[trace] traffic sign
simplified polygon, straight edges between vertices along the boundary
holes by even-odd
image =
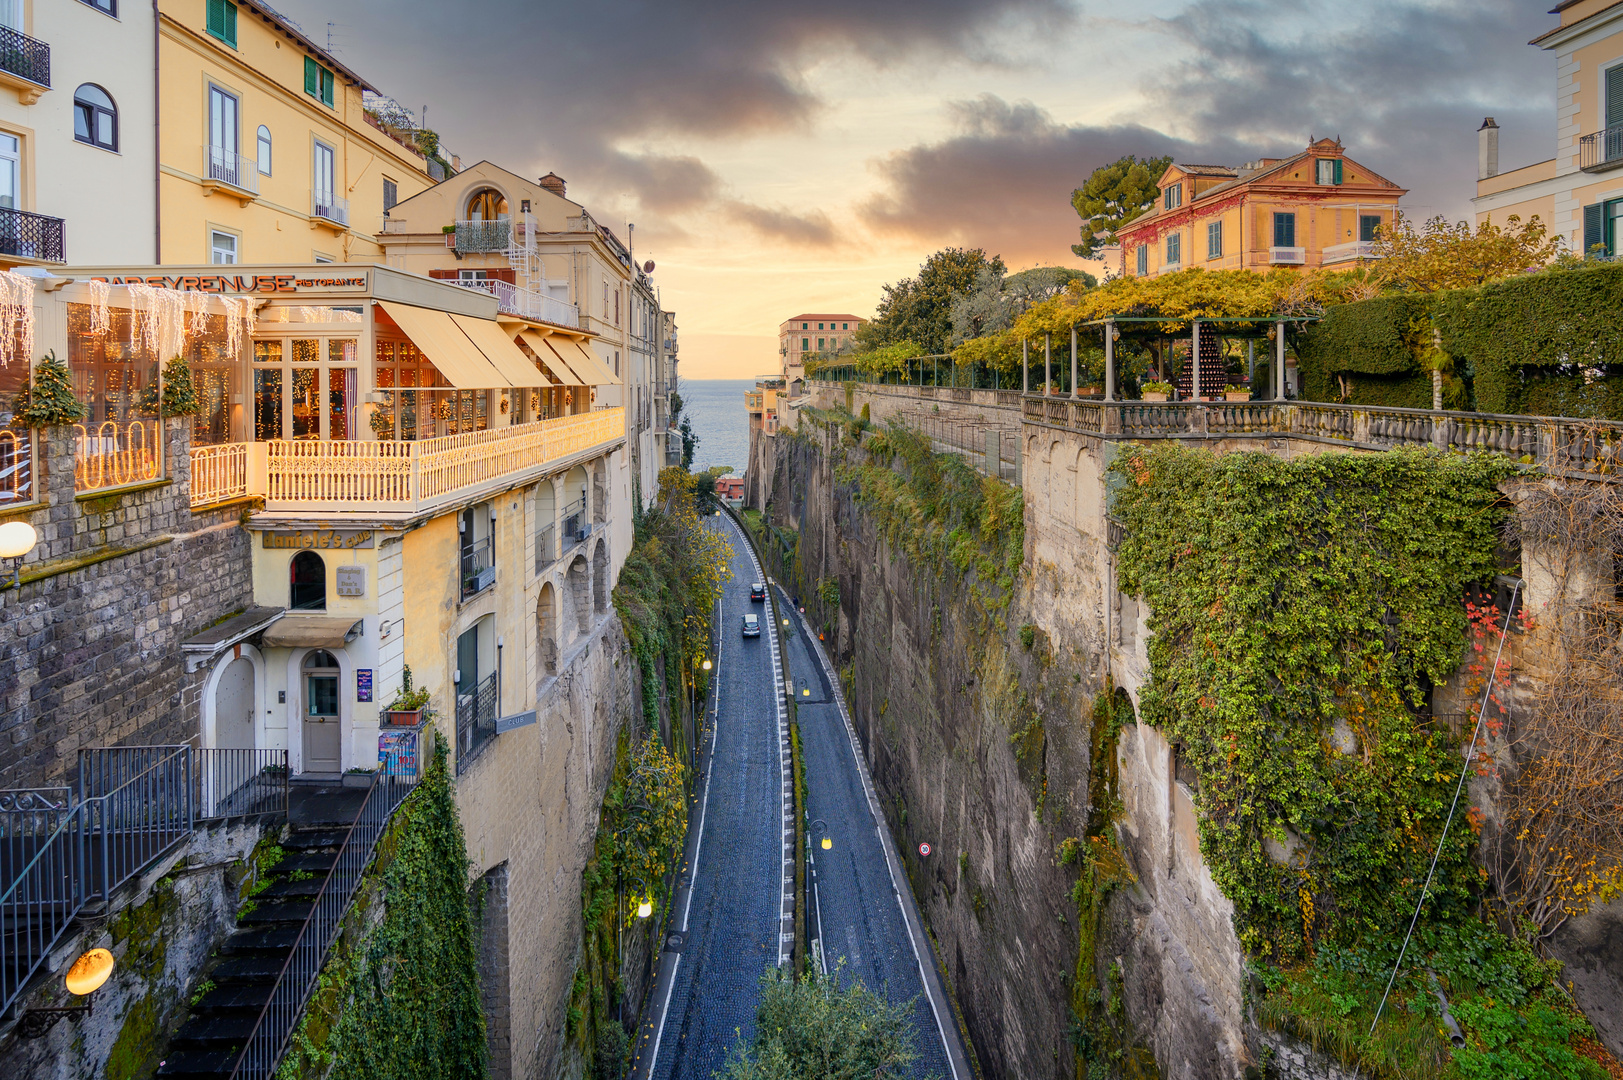
[[[921,843],[918,850],[921,857],[928,857],[931,852],[931,846],[927,843]]]

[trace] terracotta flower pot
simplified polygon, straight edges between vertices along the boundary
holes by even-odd
[[[393,726],[418,726],[421,722],[423,709],[419,708],[406,710],[392,709],[385,710],[385,724]]]

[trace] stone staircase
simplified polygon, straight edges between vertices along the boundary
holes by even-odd
[[[269,870],[275,883],[252,898],[252,906],[238,917],[238,930],[219,947],[217,961],[203,974],[203,986],[211,985],[191,1009],[191,1015],[177,1032],[157,1075],[161,1077],[230,1077],[248,1037],[254,1029],[344,842],[347,825],[314,824],[296,826],[282,843],[284,858]]]

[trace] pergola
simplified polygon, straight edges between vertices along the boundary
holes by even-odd
[[[1114,344],[1119,335],[1117,324],[1162,324],[1188,321],[1191,328],[1193,386],[1197,401],[1201,398],[1200,348],[1202,325],[1243,324],[1251,327],[1272,324],[1275,341],[1275,376],[1273,381],[1275,400],[1283,400],[1285,376],[1285,327],[1289,324],[1300,324],[1317,321],[1317,316],[1285,316],[1265,317],[1219,316],[1184,318],[1160,316],[1121,316],[1113,315],[1079,324],[1083,326],[1099,326],[1103,328],[1105,360],[1105,382],[1103,399],[1108,402],[1117,400]],[[1071,327],[1071,398],[1078,398],[1078,373],[1077,324]],[[1051,383],[1051,334],[1044,342],[1044,389]],[[1254,364],[1254,341],[1269,335],[1261,330],[1227,335],[1249,339]],[[1023,363],[1024,392],[1029,393],[1029,363]]]

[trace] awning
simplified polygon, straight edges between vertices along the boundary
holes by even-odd
[[[364,622],[341,616],[315,615],[286,615],[265,630],[262,639],[264,646],[327,648],[332,649],[341,648],[348,642],[359,636]]]
[[[506,387],[512,385],[453,320],[449,313],[379,300],[379,304],[452,386],[461,389],[488,389]]]
[[[577,339],[554,335],[551,339],[559,351],[568,358],[569,364],[586,379],[588,385],[619,385],[622,380],[611,371],[596,355],[592,350]]]
[[[520,331],[520,338],[529,346],[541,363],[559,384],[565,386],[585,386],[584,382],[561,360],[557,351],[547,344],[547,335],[527,328]]]
[[[508,382],[515,387],[534,387],[544,385],[545,381],[535,366],[514,343],[508,332],[493,321],[452,313],[451,318],[465,333]]]

